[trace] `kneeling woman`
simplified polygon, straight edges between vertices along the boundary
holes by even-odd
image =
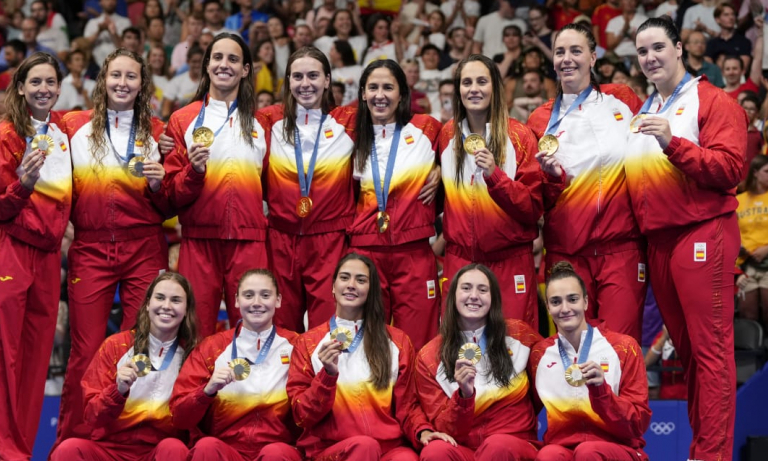
[[[289,360],[297,334],[274,326],[272,322],[276,310],[281,304],[281,297],[273,274],[265,269],[248,270],[239,281],[235,301],[243,320],[234,328],[206,338],[192,354],[180,373],[171,401],[171,407],[175,426],[187,429],[199,428],[205,436],[196,443],[190,454],[191,460],[302,460],[302,456],[293,446],[298,432],[292,421],[290,407],[286,393]]]
[[[168,272],[157,277],[148,288],[138,315],[135,329],[113,335],[106,339],[90,364],[82,381],[85,404],[85,422],[92,428],[91,439],[70,438],[61,443],[52,454],[51,461],[103,460],[146,461],[183,461],[188,455],[188,450],[182,440],[186,434],[172,427],[169,403],[173,387],[184,359],[197,344],[195,301],[189,282],[181,275]]]
[[[648,406],[648,389],[643,357],[639,346],[633,338],[607,330],[602,326],[593,327],[586,322],[585,315],[588,306],[585,284],[569,263],[562,261],[553,265],[546,291],[548,311],[560,333],[535,345],[530,358],[529,373],[535,386],[535,401],[540,400],[546,408],[548,428],[544,436],[544,445],[536,459],[541,461],[583,459],[609,459],[617,461],[635,461],[649,459],[642,450],[645,445],[643,435],[649,427],[651,412]]]
[[[418,395],[425,413],[436,429],[452,435],[460,445],[455,446],[435,441],[421,452],[421,460],[492,460],[502,458],[508,460],[533,460],[537,453],[537,422],[529,392],[529,381],[526,369],[531,348],[543,338],[522,320],[504,319],[500,286],[495,276],[485,265],[471,264],[460,269],[452,281],[446,300],[446,307],[440,335],[427,344],[419,353],[415,378]]]
[[[296,422],[304,431],[298,443],[309,459],[343,461],[414,460],[418,458],[413,449],[405,445],[405,439],[416,447],[437,438],[454,442],[450,437],[433,431],[418,404],[412,379],[414,354],[410,341],[405,333],[385,323],[380,281],[376,268],[369,258],[353,253],[341,259],[333,276],[333,293],[337,311],[328,323],[321,324],[300,337],[292,356],[287,389]]]

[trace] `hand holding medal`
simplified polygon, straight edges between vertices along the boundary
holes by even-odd
[[[582,378],[585,384],[591,386],[601,386],[605,381],[604,372],[601,366],[593,361],[588,361],[584,363],[579,365]]]
[[[134,361],[129,361],[118,369],[116,377],[117,390],[122,395],[126,395],[129,391],[132,385],[139,377],[139,369]]]
[[[34,190],[34,187],[37,181],[40,177],[40,171],[45,161],[46,156],[41,150],[33,150],[30,154],[24,157],[21,164],[23,173],[20,179],[21,184],[28,190]]]
[[[476,150],[474,154],[476,164],[478,168],[482,169],[485,177],[489,177],[494,173],[496,166],[495,160],[492,153],[485,147]]]
[[[144,157],[134,157],[134,159],[139,158],[141,167],[141,177],[145,177],[151,190],[156,193],[160,189],[163,179],[165,176],[165,171],[162,164],[149,160],[145,160]],[[131,168],[131,163],[129,163],[129,171],[133,172]],[[137,169],[138,164],[132,168]]]
[[[210,379],[204,388],[204,393],[212,398],[216,393],[227,385],[236,380],[234,370],[228,367],[226,368],[219,368],[215,369]]]
[[[200,174],[204,174],[206,171],[206,165],[208,160],[210,156],[210,152],[209,148],[197,143],[193,143],[190,147],[189,152],[189,159],[192,166],[195,171]]]
[[[662,149],[665,149],[671,141],[672,137],[671,129],[668,120],[663,117],[653,116],[648,114],[642,121],[638,129],[641,134],[654,136]]]
[[[327,374],[334,376],[338,374],[339,371],[338,366],[339,356],[341,355],[343,344],[335,339],[332,340],[321,344],[318,350],[318,358],[321,362]]]
[[[552,155],[547,151],[541,151],[534,155],[542,170],[549,175],[558,178],[562,175],[562,167],[556,157]]]
[[[476,368],[471,360],[465,358],[460,355],[459,359],[456,361],[455,365],[454,378],[458,385],[462,397],[468,398],[474,394],[474,383],[477,372]]]

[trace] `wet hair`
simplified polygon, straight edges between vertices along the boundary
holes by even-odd
[[[22,138],[34,136],[36,132],[32,124],[28,106],[24,95],[20,95],[18,91],[19,85],[23,86],[27,79],[29,72],[35,67],[39,65],[48,65],[52,66],[55,72],[57,83],[60,86],[63,76],[57,60],[51,54],[44,52],[36,52],[22,61],[16,70],[6,91],[5,99],[6,113],[3,117],[13,124],[15,132]]]
[[[680,34],[672,19],[667,15],[663,15],[655,18],[650,18],[643,22],[637,29],[636,36],[648,28],[661,28],[672,43],[674,47],[679,43],[683,44],[680,35]]]
[[[313,46],[305,46],[294,52],[290,57],[286,65],[285,76],[286,81],[283,85],[283,99],[284,103],[283,132],[282,134],[285,142],[293,146],[296,126],[297,107],[298,103],[295,99],[290,89],[291,68],[294,62],[299,59],[305,57],[312,58],[320,62],[323,70],[323,74],[329,79],[331,78],[331,66],[325,54]],[[335,106],[331,89],[329,84],[329,88],[325,89],[322,97],[321,104],[322,113],[329,113]]]
[[[768,165],[768,156],[764,155],[756,155],[751,161],[745,181],[745,191],[753,194],[757,192],[757,182],[756,175],[758,171],[762,169],[766,165]]]
[[[371,259],[356,253],[350,253],[343,257],[336,266],[333,277],[334,284],[342,267],[346,262],[355,260],[363,262],[369,270],[369,289],[365,303],[362,308],[364,335],[363,344],[365,353],[371,372],[370,381],[377,390],[388,389],[391,378],[391,363],[392,357],[389,345],[390,338],[386,328],[387,323],[385,319],[381,283],[376,267]]]
[[[459,280],[466,273],[473,270],[481,271],[488,279],[491,298],[490,309],[486,318],[484,333],[486,337],[486,355],[490,363],[488,374],[496,384],[502,387],[508,386],[515,371],[506,346],[507,326],[504,318],[502,297],[499,283],[494,273],[487,267],[481,264],[473,263],[462,267],[452,279],[449,290],[446,295],[446,304],[440,331],[442,342],[439,352],[439,359],[443,364],[446,376],[450,382],[455,382],[455,365],[460,347],[466,342],[461,332],[460,322],[461,318],[456,302],[456,295],[459,289]]]
[[[596,40],[592,31],[590,28],[579,23],[576,24],[569,24],[563,27],[558,33],[553,42],[552,47],[554,51],[557,40],[562,32],[569,30],[574,31],[580,34],[586,39],[590,54],[596,52]],[[599,83],[597,79],[597,75],[592,67],[590,70],[590,84],[599,95],[601,93]],[[557,89],[557,96],[561,96],[563,94],[562,85],[558,78]]]
[[[275,294],[280,296],[280,293],[276,278],[275,276],[270,270],[262,268],[256,269],[251,269],[245,272],[240,278],[238,282],[237,291],[236,295],[239,294],[241,288],[243,284],[249,277],[254,276],[263,276],[270,279],[275,289]]]
[[[197,344],[199,340],[197,329],[196,300],[191,285],[185,277],[177,273],[171,272],[165,272],[155,278],[147,289],[136,319],[134,342],[134,353],[144,353],[148,350],[150,326],[151,324],[149,316],[148,307],[157,285],[163,281],[172,281],[178,284],[185,292],[187,305],[185,316],[178,330],[179,345],[184,349],[184,360]]]
[[[396,81],[399,88],[400,98],[394,115],[396,123],[402,127],[408,124],[412,117],[410,88],[408,87],[404,71],[396,62],[390,59],[372,61],[364,70],[361,76],[358,93],[358,107],[356,120],[357,134],[355,142],[355,163],[358,170],[363,171],[370,156],[372,147],[375,142],[375,136],[373,128],[373,121],[367,103],[364,99],[365,90],[369,78],[374,70],[382,68],[388,69]]]
[[[247,75],[239,81],[237,97],[237,109],[240,127],[241,137],[248,145],[253,146],[253,138],[251,134],[254,129],[254,115],[256,111],[256,101],[254,83],[254,68],[250,51],[244,41],[239,35],[228,33],[220,33],[215,37],[203,55],[202,73],[198,88],[192,101],[203,101],[210,89],[211,81],[207,71],[214,45],[219,41],[228,39],[234,41],[240,49],[243,61],[243,66],[248,68]]]
[[[333,45],[340,56],[344,66],[353,66],[357,64],[354,51],[350,44],[347,40],[343,40],[339,39],[334,41]]]
[[[582,278],[577,274],[573,266],[568,261],[560,261],[555,263],[550,270],[549,278],[546,284],[546,291],[552,282],[569,278],[575,278],[578,282],[582,291],[582,295],[586,298],[587,294],[586,285]]]

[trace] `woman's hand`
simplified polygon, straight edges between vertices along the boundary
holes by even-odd
[[[200,174],[204,174],[206,171],[206,167],[207,161],[210,156],[210,152],[209,148],[205,147],[201,144],[193,143],[190,148],[189,153],[189,159],[195,171]]]
[[[455,364],[454,378],[459,386],[462,398],[468,398],[474,394],[474,384],[477,371],[472,362],[466,359],[458,359]]]
[[[231,368],[219,368],[215,370],[204,389],[204,393],[210,397],[212,397],[220,390],[235,380],[234,373]]]
[[[474,155],[476,165],[483,170],[484,176],[487,177],[492,176],[494,172],[496,167],[495,161],[492,153],[488,149],[484,147],[476,151]]]
[[[540,165],[541,169],[546,173],[551,176],[558,178],[562,175],[562,168],[559,162],[554,155],[548,155],[548,151],[541,151],[534,155],[536,159]]]
[[[164,156],[171,152],[175,148],[175,144],[172,138],[164,133],[161,133],[158,141],[158,145],[160,152]]]
[[[768,245],[757,248],[750,256],[758,262],[762,262],[768,254]]]
[[[327,374],[335,376],[339,374],[338,366],[338,362],[342,349],[342,344],[336,340],[332,340],[321,344],[321,345],[318,351],[318,358],[322,363]]]
[[[424,186],[421,190],[417,199],[421,201],[424,205],[428,205],[434,201],[441,179],[441,166],[436,165],[429,174]]]
[[[666,149],[671,141],[672,137],[669,121],[665,118],[656,116],[649,115],[642,120],[639,128],[640,133],[654,136],[662,149]]]
[[[40,149],[36,149],[24,158],[21,165],[24,172],[20,179],[21,184],[28,190],[33,190],[36,183],[40,177],[40,171],[45,161],[45,154]]]
[[[164,167],[160,163],[148,160],[143,163],[143,173],[145,177],[152,192],[156,192],[160,189],[165,173]]]
[[[121,395],[126,396],[134,382],[138,379],[138,374],[137,376],[138,369],[136,365],[133,361],[129,361],[117,370],[116,382],[118,391]]]
[[[450,444],[455,447],[457,446],[455,439],[449,435],[441,432],[436,432],[429,430],[422,430],[419,435],[419,440],[421,444],[426,446],[430,441],[435,440],[442,440]]]
[[[601,386],[605,382],[604,377],[604,373],[600,365],[599,365],[593,361],[589,361],[579,365],[582,374],[586,379],[586,384],[593,386]]]

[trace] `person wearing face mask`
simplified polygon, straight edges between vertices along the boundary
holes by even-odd
[[[544,445],[536,457],[536,461],[565,461],[587,459],[609,459],[617,461],[649,460],[643,449],[645,442],[643,436],[650,424],[651,411],[648,405],[648,388],[643,356],[639,344],[631,337],[613,332],[602,325],[593,326],[587,322],[588,297],[585,284],[569,263],[562,261],[553,265],[546,288],[547,309],[558,330],[557,334],[541,341],[533,347],[529,361],[529,373],[534,387],[533,396],[538,411],[543,404],[547,415],[547,430],[543,438]]]
[[[44,387],[56,327],[61,257],[61,243],[70,213],[72,196],[72,179],[69,143],[59,115],[51,110],[58,97],[62,76],[55,58],[47,53],[34,53],[20,63],[13,76],[6,97],[7,111],[0,122],[0,256],[0,351],[0,408],[0,447],[8,459],[29,459],[32,453],[43,403]]]
[[[688,416],[694,434],[688,455],[691,460],[730,460],[733,454],[736,390],[733,325],[734,307],[733,285],[736,258],[739,252],[736,187],[741,180],[747,144],[748,116],[733,97],[701,78],[693,78],[686,70],[682,57],[682,44],[674,24],[666,18],[652,18],[639,26],[636,38],[640,68],[657,89],[641,107],[637,132],[629,134],[625,160],[628,189],[640,229],[647,238],[649,273],[659,308],[684,367],[688,386]]]
[[[262,181],[261,177],[267,155],[268,131],[263,128],[264,122],[256,114],[256,99],[253,84],[253,63],[248,48],[239,36],[224,33],[217,36],[205,52],[202,65],[205,70],[193,102],[171,115],[166,134],[173,140],[173,148],[166,158],[168,173],[166,184],[172,202],[178,210],[183,232],[179,257],[179,272],[187,276],[195,288],[199,302],[201,336],[206,337],[214,333],[223,293],[230,323],[234,324],[241,316],[235,306],[235,295],[239,277],[250,267],[267,267],[266,235],[267,222],[263,212]]]
[[[538,221],[543,211],[541,170],[534,157],[538,150],[534,133],[522,123],[509,118],[503,99],[502,78],[495,63],[483,55],[471,55],[459,63],[454,78],[454,117],[442,129],[438,142],[443,184],[445,188],[444,236],[446,240],[444,275],[449,281],[460,268],[472,262],[484,264],[494,272],[499,279],[504,301],[504,317],[523,320],[535,329],[538,324],[538,306],[532,244],[539,234]]]
[[[71,436],[87,437],[91,430],[83,422],[83,404],[80,380],[103,340],[117,288],[123,310],[121,329],[128,329],[134,324],[145,288],[160,273],[168,268],[168,251],[161,224],[175,213],[168,200],[168,190],[162,183],[165,173],[156,141],[163,128],[162,122],[152,116],[149,101],[151,97],[151,78],[147,64],[138,54],[119,48],[109,55],[99,74],[93,96],[94,110],[68,113],[62,120],[71,145],[74,186],[72,221],[76,235],[68,254],[69,267],[68,282],[70,325],[72,347],[64,382],[57,435],[57,443]]]
[[[82,380],[86,421],[93,429],[90,438],[68,438],[51,453],[51,461],[93,461],[100,460],[137,461],[186,461],[189,451],[186,446],[187,433],[174,427],[169,405],[172,390],[183,363],[197,344],[195,298],[189,282],[179,274],[167,272],[160,275],[149,285],[133,329],[121,332],[106,339],[90,364]]]
[[[385,322],[379,276],[375,266],[367,257],[351,252],[340,260],[334,272],[332,293],[335,303],[335,314],[328,320],[300,337],[294,348],[289,371],[287,389],[295,421],[304,431],[298,442],[298,447],[305,450],[310,460],[367,461],[416,461],[418,456],[411,446],[420,447],[438,439],[456,444],[451,437],[433,430],[420,408],[414,387],[413,376],[414,352],[409,339],[402,331]]]
[[[170,405],[175,426],[189,430],[198,429],[204,436],[196,441],[189,458],[193,461],[289,460],[300,461],[304,458],[294,446],[299,431],[293,422],[286,387],[290,358],[297,334],[272,325],[275,312],[281,305],[281,296],[272,273],[265,269],[250,269],[242,276],[237,286],[236,305],[240,310],[242,320],[233,328],[206,338],[192,353],[184,365],[176,382]]]
[[[645,245],[633,213],[624,170],[624,153],[631,119],[642,103],[629,86],[614,84],[598,85],[592,69],[596,61],[594,37],[589,29],[572,23],[559,32],[554,43],[554,67],[559,80],[558,97],[539,108],[531,115],[528,124],[540,139],[556,139],[556,149],[538,153],[536,157],[544,172],[544,193],[545,215],[543,232],[547,250],[546,257],[547,267],[551,267],[555,261],[566,260],[572,264],[585,282],[591,303],[588,315],[606,322],[606,327],[640,340],[647,273],[646,268]]]
[[[436,429],[453,436],[459,445],[455,446],[436,440],[422,450],[420,460],[425,461],[439,461],[532,460],[536,455],[538,446],[536,430],[537,422],[529,392],[530,383],[526,369],[531,348],[542,339],[531,327],[519,320],[505,320],[502,313],[501,289],[495,275],[486,267],[480,264],[471,264],[462,268],[453,279],[446,295],[446,308],[439,335],[418,353],[415,377],[417,391],[422,408]]]

